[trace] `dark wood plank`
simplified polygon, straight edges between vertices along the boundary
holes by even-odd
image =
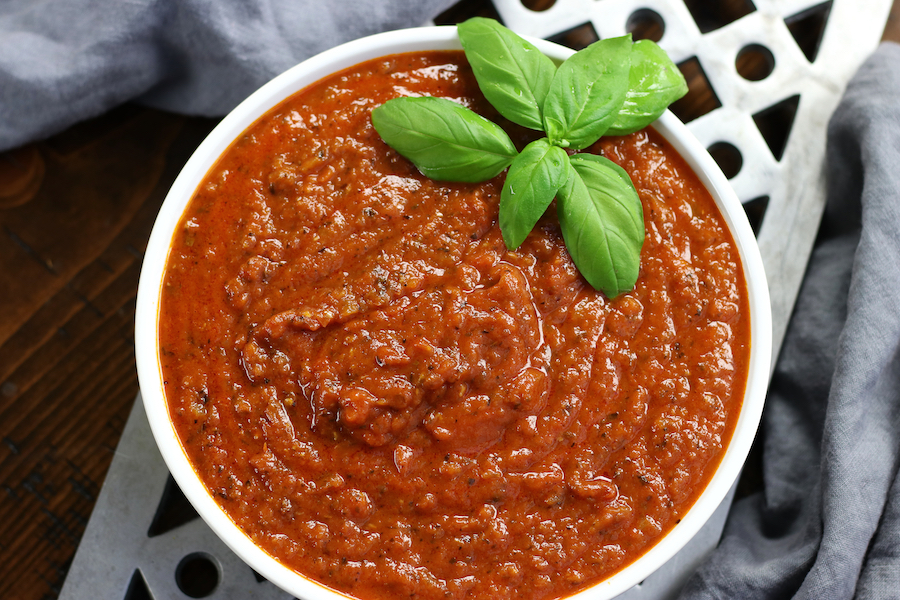
[[[32,147],[0,172],[0,348],[0,502],[0,598],[55,598],[83,531],[137,391],[133,344],[134,304],[141,261],[152,223],[168,187],[194,148],[211,128],[211,120],[187,118],[136,107],[125,107]],[[39,178],[39,186],[16,180],[15,176]],[[28,168],[36,155],[45,168]]]
[[[894,0],[894,2],[886,25],[883,33],[882,40],[900,43],[900,0]]]

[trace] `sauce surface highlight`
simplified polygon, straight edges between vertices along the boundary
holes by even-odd
[[[161,302],[159,336],[167,400],[178,434],[197,472],[219,504],[254,541],[284,564],[330,587],[361,598],[552,598],[569,595],[612,574],[640,556],[678,522],[703,490],[731,437],[743,396],[750,347],[747,297],[736,248],[710,196],[681,158],[652,128],[623,138],[606,138],[592,148],[628,170],[642,199],[647,234],[636,289],[611,301],[585,283],[567,256],[552,207],[519,250],[507,252],[496,222],[503,174],[481,185],[430,181],[382,142],[370,124],[370,111],[390,98],[410,94],[449,97],[500,121],[481,95],[461,52],[428,52],[379,58],[331,76],[285,101],[257,122],[228,150],[197,191],[173,240]],[[523,145],[529,133],[517,132],[513,138]]]

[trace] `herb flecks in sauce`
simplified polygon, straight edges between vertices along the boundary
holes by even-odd
[[[371,126],[370,109],[402,93],[459,100],[492,122],[502,118],[483,97],[462,52],[430,52],[384,57],[329,76],[271,110],[229,149],[196,192],[173,241],[160,308],[161,361],[172,420],[189,458],[215,500],[256,543],[287,566],[342,592],[368,600],[416,597],[425,600],[513,599],[542,600],[568,595],[606,578],[651,548],[689,509],[713,473],[739,414],[749,349],[746,293],[737,252],[713,200],[684,162],[652,128],[624,137],[604,137],[577,160],[600,154],[625,170],[641,194],[645,235],[640,278],[632,291],[611,299],[585,283],[567,253],[556,216],[545,214],[515,252],[508,249],[497,223],[504,175],[479,184],[434,182],[386,145]],[[507,127],[510,138],[521,149],[534,140],[534,130]],[[585,186],[594,185],[586,165]]]

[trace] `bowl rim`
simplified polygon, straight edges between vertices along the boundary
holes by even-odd
[[[380,56],[423,50],[461,50],[454,25],[397,30],[365,37],[341,45],[303,61],[259,88],[223,119],[193,153],[171,186],[151,231],[139,279],[135,324],[135,349],[138,377],[147,417],[158,448],[175,481],[206,523],[231,550],[273,584],[299,597],[333,600],[349,597],[290,569],[252,542],[213,499],[188,460],[167,411],[157,340],[160,294],[173,234],[194,192],[221,155],[242,132],[281,101],[331,73]],[[715,200],[733,236],[742,261],[751,315],[751,349],[746,388],[739,418],[721,461],[707,486],[679,523],[642,555],[611,576],[567,598],[574,600],[611,598],[635,586],[669,560],[700,530],[733,486],[749,452],[761,418],[770,371],[772,338],[771,311],[766,277],[756,240],[741,204],[721,170],[703,146],[673,114],[667,111],[654,125],[696,173]],[[574,51],[548,41],[528,37],[542,52],[561,61]]]

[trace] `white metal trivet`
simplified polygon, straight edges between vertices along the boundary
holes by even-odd
[[[601,38],[625,34],[630,19],[640,11],[652,10],[665,25],[660,43],[677,62],[696,57],[722,106],[689,123],[689,128],[707,148],[721,141],[735,146],[742,155],[742,168],[730,181],[743,202],[767,195],[769,202],[758,238],[769,280],[773,309],[775,351],[779,350],[825,204],[824,158],[826,125],[848,80],[876,45],[881,33],[871,28],[886,21],[892,0],[834,0],[815,61],[806,60],[784,21],[823,4],[820,0],[754,0],[755,11],[714,31],[702,34],[682,0],[557,0],[550,9],[538,13],[525,8],[519,0],[493,0],[504,23],[519,33],[548,38],[589,22]],[[169,476],[151,435],[141,400],[137,400],[61,594],[61,599],[161,600],[203,597],[212,599],[255,598],[262,600],[288,600],[290,596],[259,578],[198,519],[151,538],[148,534]],[[708,523],[684,549],[645,582],[622,595],[621,600],[664,600],[676,597],[684,582],[718,541],[731,499],[729,495]],[[753,120],[753,115],[796,95],[800,99],[782,159],[777,160]],[[769,49],[776,63],[770,75],[761,81],[748,81],[738,74],[735,64],[739,51],[754,43]],[[180,566],[194,559],[203,561],[213,569],[213,585],[209,592],[186,594],[175,580]]]

